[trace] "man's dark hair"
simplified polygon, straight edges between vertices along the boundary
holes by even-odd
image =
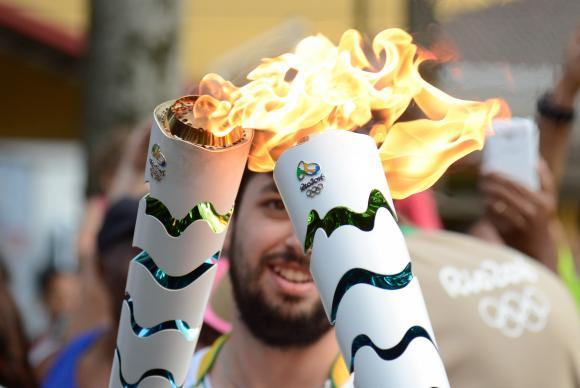
[[[103,255],[109,248],[115,245],[120,241],[131,239],[134,233],[139,203],[138,199],[128,198],[120,200],[112,205],[107,211],[101,228],[97,238],[97,251],[99,255]]]
[[[239,208],[238,207],[241,202],[248,183],[251,179],[259,173],[257,172],[251,171],[247,165],[242,176],[237,196],[236,197],[235,204],[235,208]]]

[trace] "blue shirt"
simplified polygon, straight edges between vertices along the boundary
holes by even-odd
[[[83,333],[73,339],[61,350],[54,363],[45,377],[42,383],[42,388],[76,388],[76,372],[79,361],[87,351],[104,333],[103,328],[97,328]]]

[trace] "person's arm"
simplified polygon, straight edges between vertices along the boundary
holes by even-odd
[[[553,108],[558,113],[569,113],[567,119],[562,120],[555,119],[549,114],[542,114],[541,102],[538,106],[538,125],[540,129],[540,151],[552,172],[557,190],[559,189],[564,171],[573,122],[575,101],[580,91],[580,24],[570,40],[562,70],[562,74],[556,83],[551,93],[547,95],[548,108]],[[580,308],[580,278],[576,269],[580,263],[580,257],[574,254],[577,242],[573,241],[567,242],[561,227],[558,223],[557,233],[558,249],[557,272],[573,294]]]
[[[540,152],[552,172],[556,185],[558,189],[563,174],[572,124],[572,119],[558,119],[557,113],[573,112],[575,100],[580,89],[580,25],[576,30],[569,44],[562,74],[556,83],[553,89],[544,102],[544,109],[538,109],[538,125],[540,129]],[[552,110],[557,114],[549,114]],[[543,114],[542,110],[547,111]]]
[[[111,185],[106,194],[110,204],[124,197],[140,197],[148,191],[148,186],[145,184],[143,172],[146,164],[150,130],[149,126],[141,126],[133,129],[126,143],[122,157],[117,168]]]

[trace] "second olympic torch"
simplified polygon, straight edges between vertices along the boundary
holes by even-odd
[[[131,261],[119,328],[110,387],[175,387],[183,385],[203,320],[203,315],[216,271],[216,267],[251,144],[252,132],[237,128],[225,136],[215,136],[209,131],[192,126],[194,105],[198,97],[189,96],[162,104],[155,109],[145,176],[150,185],[150,193],[140,200],[133,244],[144,251]]]
[[[353,371],[356,387],[449,387],[444,367],[438,352],[434,335],[417,278],[413,276],[411,263],[403,236],[397,224],[396,216],[382,164],[374,140],[368,136],[345,131],[334,130],[312,137],[303,143],[287,150],[279,158],[274,171],[274,177],[297,234],[305,252],[311,251],[311,271],[330,322],[336,325],[336,335],[347,366]]]

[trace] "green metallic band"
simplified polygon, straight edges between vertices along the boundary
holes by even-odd
[[[375,218],[377,212],[379,208],[386,208],[395,220],[397,219],[394,211],[381,192],[374,188],[369,195],[368,206],[366,211],[362,213],[357,213],[345,207],[336,207],[332,209],[321,219],[316,210],[312,210],[309,214],[307,220],[307,230],[304,245],[305,252],[312,248],[315,232],[321,227],[326,233],[328,237],[337,229],[342,226],[347,225],[354,226],[363,231],[369,231],[374,228]]]
[[[233,208],[224,214],[219,214],[210,202],[200,202],[190,210],[186,216],[181,219],[177,219],[172,216],[168,208],[159,200],[154,198],[147,194],[146,197],[146,214],[154,217],[160,221],[164,226],[166,230],[171,236],[176,237],[180,236],[190,224],[198,220],[205,220],[214,233],[221,233],[227,229],[228,223],[233,212]]]

